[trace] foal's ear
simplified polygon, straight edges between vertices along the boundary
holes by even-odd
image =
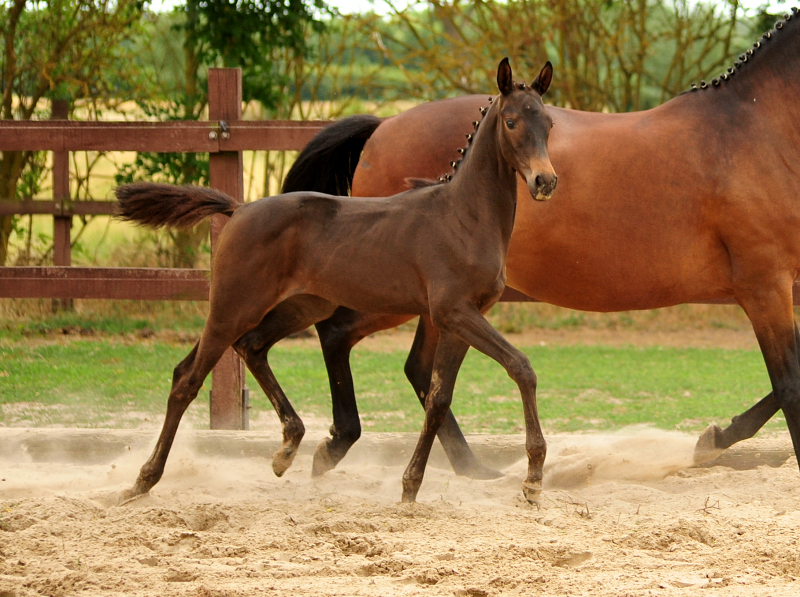
[[[530,86],[541,96],[543,96],[549,87],[552,79],[553,69],[552,64],[548,60],[539,74]]]
[[[507,96],[513,89],[513,83],[512,72],[507,56],[499,63],[497,74],[497,83],[500,93]]]

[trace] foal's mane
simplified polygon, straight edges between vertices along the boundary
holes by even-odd
[[[457,150],[462,157],[449,163],[454,172],[439,177],[435,179],[410,177],[405,179],[406,187],[410,189],[424,188],[446,183],[451,181],[461,163],[466,157],[467,153],[471,146],[475,136],[481,123],[488,113],[492,106],[497,96],[489,96],[487,100],[489,107],[481,106],[479,109],[480,115],[480,119],[472,122],[473,132],[466,134],[467,144],[466,146]],[[526,89],[528,85],[523,82],[515,82],[514,87],[521,90]]]
[[[700,84],[692,83],[690,88],[680,95],[719,86],[726,82],[731,81],[736,73],[751,66],[749,63],[758,56],[760,50],[765,49],[768,44],[773,45],[791,39],[792,35],[796,35],[795,27],[791,22],[800,20],[800,9],[792,7],[791,12],[784,14],[782,18],[776,22],[773,28],[766,32],[748,49],[738,56],[737,60],[721,74],[713,78],[710,83],[702,79]]]

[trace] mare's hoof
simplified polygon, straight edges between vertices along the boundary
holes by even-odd
[[[711,423],[704,431],[699,438],[694,449],[693,460],[695,465],[714,459],[724,451],[723,445],[722,430],[718,425]]]
[[[477,480],[491,480],[500,478],[504,476],[504,473],[492,468],[479,463],[463,474],[463,476]]]
[[[272,460],[272,468],[274,473],[277,477],[281,477],[291,465],[296,454],[295,449],[289,452],[284,449],[280,449],[274,454]]]
[[[539,505],[542,489],[542,485],[541,481],[531,482],[524,480],[522,490],[525,498],[531,505]]]
[[[330,455],[328,449],[329,439],[324,439],[317,447],[313,459],[311,478],[318,478],[334,468],[337,464]]]
[[[120,493],[117,501],[117,505],[121,506],[143,497],[150,493],[147,491],[143,491],[135,486],[132,488],[124,491]]]

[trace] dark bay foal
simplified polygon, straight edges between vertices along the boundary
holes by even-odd
[[[309,192],[291,193],[240,205],[228,196],[210,189],[142,183],[117,188],[121,218],[149,226],[191,226],[216,212],[233,215],[220,236],[212,267],[209,316],[198,344],[175,369],[165,421],[154,452],[142,468],[135,485],[121,496],[126,499],[148,492],[160,479],[181,417],[223,352],[232,344],[272,401],[284,425],[284,439],[298,435],[291,425],[302,426],[265,360],[275,321],[296,321],[304,326],[329,317],[338,306],[371,313],[428,316],[439,332],[422,433],[403,478],[403,501],[415,501],[433,440],[449,409],[456,375],[470,345],[499,362],[518,386],[523,400],[529,467],[523,490],[527,500],[536,501],[540,492],[546,447],[536,411],[536,377],[526,356],[509,344],[481,315],[499,299],[505,284],[505,264],[517,203],[517,174],[523,176],[533,197],[546,198],[552,194],[557,180],[547,154],[547,142],[552,123],[540,99],[551,81],[552,67],[548,63],[531,86],[513,82],[507,59],[498,66],[497,83],[501,94],[492,102],[456,175],[446,184],[426,186],[386,198],[344,198]],[[274,457],[273,468],[281,474],[296,453],[296,444],[288,444]]]

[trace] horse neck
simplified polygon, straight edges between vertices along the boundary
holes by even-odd
[[[760,47],[756,48],[752,46],[753,54],[748,57],[748,61],[735,70],[735,74],[726,81],[721,81],[718,97],[721,102],[729,102],[733,99],[747,106],[749,110],[755,109],[763,118],[782,121],[788,118],[796,124],[800,116],[800,104],[796,100],[800,92],[800,30],[800,13],[788,21],[781,20],[782,26],[781,30],[771,29],[769,39],[759,38]],[[715,96],[713,87],[699,93]]]
[[[516,207],[516,172],[502,155],[499,141],[500,131],[498,125],[497,107],[499,102],[495,101],[480,124],[474,136],[473,141],[451,182],[446,185],[446,190],[453,199],[453,210],[468,211],[481,228],[486,228],[490,221],[498,225],[502,236],[506,243],[510,238]]]

